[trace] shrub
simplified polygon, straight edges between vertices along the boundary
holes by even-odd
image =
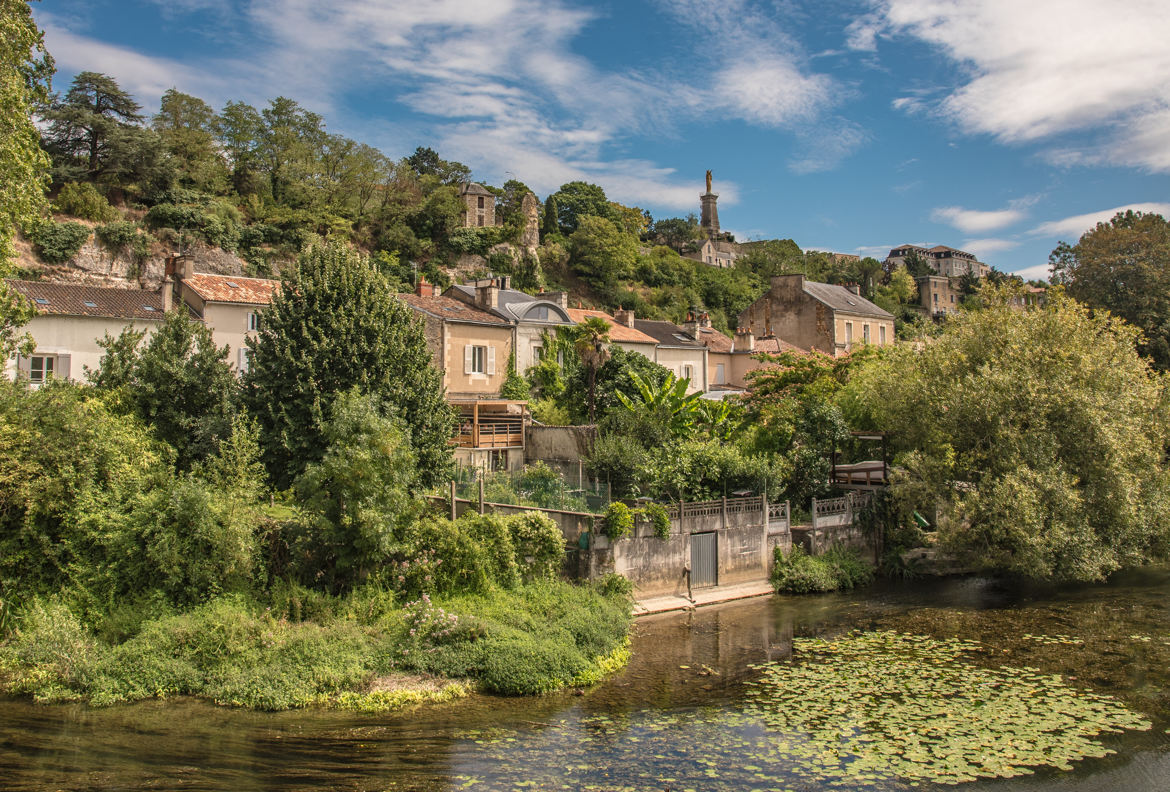
[[[91,232],[89,227],[81,223],[73,222],[59,223],[48,221],[32,232],[31,239],[39,256],[49,263],[61,264],[74,257],[88,239]]]
[[[142,232],[135,223],[128,221],[116,221],[96,228],[95,233],[98,239],[111,251],[129,251],[137,261],[142,261],[149,255],[152,238],[150,234]]]
[[[412,525],[403,543],[403,547],[390,561],[382,577],[394,588],[407,596],[418,596],[424,593],[447,594],[455,592],[482,593],[490,589],[493,582],[492,571],[495,565],[487,550],[465,530],[466,522],[453,522],[444,518],[424,517]]]
[[[510,518],[494,514],[466,514],[459,521],[459,525],[472,540],[480,544],[489,560],[488,577],[495,583],[505,588],[512,588],[519,584],[520,574],[516,551],[512,541],[512,532],[509,524]]]
[[[628,506],[620,502],[612,502],[609,507],[605,517],[604,532],[606,536],[613,540],[619,539],[629,535],[633,528],[633,515]]]
[[[107,200],[96,188],[93,184],[86,182],[80,183],[72,182],[64,185],[52,207],[55,212],[69,215],[96,222],[110,222],[119,216],[117,210],[112,207]]]
[[[551,518],[538,512],[527,512],[514,515],[507,519],[518,565],[525,580],[542,579],[552,579],[558,576],[563,564],[565,553],[565,540],[559,527]]]
[[[662,505],[655,503],[649,503],[638,510],[644,518],[650,521],[654,534],[657,538],[665,540],[669,538],[671,525],[668,512]]]
[[[863,585],[872,581],[873,573],[871,567],[859,558],[855,551],[834,546],[820,556],[809,556],[799,544],[786,556],[777,546],[774,557],[775,561],[771,578],[776,591],[796,594],[817,593],[851,589],[858,585]]]

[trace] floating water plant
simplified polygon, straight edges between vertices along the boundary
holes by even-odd
[[[1020,638],[1027,640],[1046,645],[1080,645],[1085,642],[1081,639],[1062,634],[1044,635],[1024,634]]]

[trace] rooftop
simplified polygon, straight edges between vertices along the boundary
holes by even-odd
[[[610,324],[609,339],[614,342],[657,344],[656,339],[637,329],[619,323],[610,315],[603,311],[587,309],[568,309],[567,312],[572,320],[577,323],[582,322],[591,317],[600,317]]]
[[[136,289],[124,289],[38,281],[9,280],[9,284],[17,292],[32,300],[38,313],[47,314],[161,321],[164,313],[161,292]]]
[[[484,187],[477,183],[470,182],[461,184],[461,194],[473,194],[478,195],[493,196],[493,194]]]
[[[805,280],[804,285],[804,291],[815,299],[835,310],[893,319],[893,315],[866,299],[839,285],[828,284]]]
[[[696,340],[680,327],[669,321],[634,319],[636,329],[651,337],[661,346],[686,348],[705,349],[704,344]]]
[[[195,273],[182,279],[183,283],[187,285],[203,300],[213,302],[264,305],[270,304],[275,293],[279,291],[280,282],[275,280],[203,273]]]
[[[448,321],[457,322],[471,322],[483,324],[491,324],[503,326],[509,324],[506,320],[492,313],[485,311],[453,298],[439,295],[427,297],[411,293],[397,295],[413,309]]]
[[[509,321],[536,321],[563,324],[571,322],[564,310],[556,303],[546,299],[509,288],[498,288],[498,308],[491,312]],[[469,284],[459,284],[451,287],[447,292],[462,295],[467,303],[475,304],[477,287]],[[535,307],[545,307],[547,311],[531,312]]]
[[[725,353],[730,354],[733,350],[733,340],[721,332],[711,328],[700,327],[698,331],[698,340],[704,344],[710,352],[717,353]]]

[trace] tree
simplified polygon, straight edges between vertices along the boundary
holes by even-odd
[[[595,423],[596,387],[597,372],[608,358],[609,354],[606,345],[609,339],[609,323],[600,317],[592,316],[574,327],[575,340],[574,347],[587,375],[588,414],[590,423]]]
[[[408,431],[424,487],[442,480],[450,467],[453,415],[443,396],[440,372],[433,367],[420,322],[368,259],[341,242],[311,246],[300,258],[295,268],[289,268],[254,340],[251,363],[244,380],[246,402],[259,424],[266,466],[277,488],[287,488],[306,467],[322,458],[329,444],[323,430],[337,396],[355,388],[376,400],[382,413],[399,417]]]
[[[428,147],[418,147],[413,154],[406,158],[405,163],[420,177],[430,175],[436,177],[442,185],[452,186],[471,181],[471,169],[456,161],[443,160],[434,150]]]
[[[262,121],[256,154],[268,179],[272,200],[278,204],[285,202],[288,192],[294,185],[299,188],[312,168],[311,162],[319,151],[325,135],[321,116],[300,107],[298,103],[286,97],[276,97],[259,113]]]
[[[544,206],[542,219],[541,232],[542,239],[560,233],[558,215],[558,208],[555,194],[547,196]]]
[[[608,219],[588,215],[580,218],[580,222],[570,238],[571,248],[570,264],[581,277],[604,293],[611,294],[618,280],[629,277],[632,273],[637,259],[637,239],[632,235],[621,232]]]
[[[858,428],[889,431],[900,471],[890,489],[896,499],[929,515],[938,514],[937,526],[942,544],[963,560],[981,569],[1036,579],[1098,581],[1115,570],[1165,556],[1170,518],[1165,450],[1168,442],[1167,399],[1162,383],[1136,351],[1137,330],[1105,312],[1096,314],[1055,290],[1045,308],[1022,311],[1010,307],[1006,290],[983,288],[984,310],[961,313],[947,322],[939,336],[918,348],[898,346],[862,369],[847,386],[842,402]]]
[[[259,112],[253,107],[243,102],[228,102],[219,116],[218,139],[227,155],[230,164],[232,183],[236,192],[241,195],[255,194],[259,190],[258,177],[260,168],[259,153],[263,122]]]
[[[1144,335],[1139,347],[1161,371],[1170,369],[1170,224],[1161,215],[1127,211],[1085,233],[1074,246],[1061,242],[1049,258],[1054,282],[1065,286],[1069,295],[1096,309],[1104,309],[1125,319],[1140,329]]]
[[[226,187],[228,174],[226,164],[215,142],[220,131],[219,118],[211,107],[203,100],[170,88],[161,97],[159,112],[152,117],[151,126],[160,137],[164,148],[177,162],[177,172],[181,184],[206,192],[221,193]]]
[[[676,378],[673,372],[669,372],[666,379],[660,383],[646,382],[636,373],[631,372],[630,376],[638,392],[634,398],[619,392],[616,397],[626,409],[632,412],[648,413],[664,424],[675,437],[684,437],[690,435],[697,421],[702,419],[699,406],[702,390],[687,394],[690,384],[689,380]]]
[[[558,228],[562,234],[569,235],[576,231],[583,217],[592,216],[607,219],[611,217],[610,204],[603,189],[597,185],[580,181],[574,181],[565,184],[554,194],[557,213]]]
[[[115,338],[108,335],[98,344],[106,350],[98,371],[87,371],[87,378],[100,390],[122,389],[122,398],[157,437],[175,449],[178,470],[188,470],[196,463],[217,453],[221,442],[231,436],[238,411],[239,391],[235,374],[227,362],[228,347],[216,348],[210,327],[192,319],[185,309],[169,311],[163,322],[145,345],[140,345],[145,333],[128,328]]]
[[[135,141],[125,135],[126,129],[142,122],[141,106],[108,75],[84,70],[77,75],[65,97],[53,102],[44,115],[49,124],[43,138],[46,149],[54,156],[54,174],[59,182],[80,180],[99,181],[112,170],[121,169],[133,154],[127,148]]]
[[[35,107],[48,100],[53,61],[44,48],[43,35],[34,22],[29,4],[21,0],[0,0],[0,129],[4,130],[0,137],[0,198],[0,359],[6,360],[19,348],[29,351],[32,341],[29,335],[18,336],[16,331],[34,316],[31,302],[15,292],[3,279],[14,254],[13,239],[16,228],[32,228],[48,210],[43,190],[47,186],[50,161],[39,145],[39,133],[31,118]]]
[[[644,382],[656,387],[666,380],[670,373],[668,369],[650,360],[641,353],[627,350],[612,344],[608,350],[608,358],[594,374],[594,404],[598,421],[615,409],[623,409],[619,398],[621,394],[631,397],[637,396],[638,388],[634,380],[635,375]],[[566,380],[562,392],[553,394],[562,403],[571,408],[571,412],[579,421],[586,421],[587,415],[584,411],[588,404],[589,373],[584,366],[579,365],[575,350],[571,350],[571,357],[566,366]],[[531,368],[529,374],[537,374]],[[551,362],[555,365],[555,357]]]
[[[667,246],[680,252],[693,243],[702,239],[704,234],[695,217],[692,215],[687,218],[667,218],[656,221],[651,227],[647,235],[654,243]]]

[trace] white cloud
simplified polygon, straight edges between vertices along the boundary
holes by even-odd
[[[845,159],[869,140],[869,135],[863,127],[853,122],[838,118],[799,134],[795,155],[789,160],[789,167],[794,173],[803,174],[827,171],[836,167]]]
[[[1106,139],[1082,154],[1081,159],[1139,166],[1158,171],[1170,171],[1170,136],[1165,122],[1170,111],[1170,5],[1162,0],[1028,0],[879,0],[881,13],[891,30],[909,33],[935,46],[941,55],[954,61],[965,73],[964,82],[941,102],[941,108],[963,129],[988,133],[1005,142],[1033,141],[1081,129],[1106,134]],[[902,106],[913,110],[916,102],[907,99]]]
[[[968,239],[963,244],[963,249],[974,254],[982,260],[999,252],[1016,248],[1020,243],[1014,240],[999,238],[982,238],[978,239]]]
[[[846,44],[848,48],[856,51],[873,52],[877,49],[876,38],[883,30],[885,26],[881,18],[874,14],[868,14],[855,19],[845,28],[846,38]]]
[[[1009,274],[1017,275],[1026,281],[1033,280],[1038,280],[1045,281],[1049,280],[1051,274],[1050,265],[1046,263],[1031,266],[1016,270]]]
[[[959,207],[953,206],[937,208],[931,212],[931,219],[935,222],[948,224],[965,233],[977,233],[989,231],[1015,224],[1025,217],[1026,213],[1021,210],[1011,208],[991,211],[985,211],[966,209]]]
[[[1097,223],[1107,222],[1117,213],[1130,211],[1159,214],[1170,219],[1170,203],[1158,203],[1152,202],[1130,204],[1109,209],[1069,217],[1044,223],[1032,230],[1030,234],[1039,236],[1079,238],[1082,234],[1095,227]]]

